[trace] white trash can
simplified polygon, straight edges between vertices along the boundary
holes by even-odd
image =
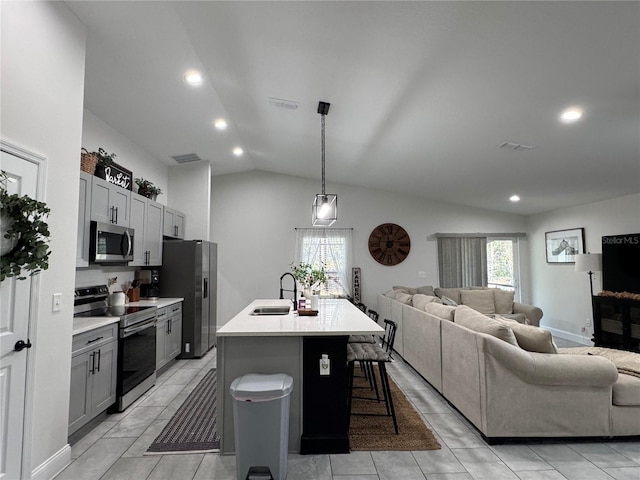
[[[237,480],[245,480],[251,466],[269,467],[274,480],[285,480],[287,475],[287,465],[289,426],[290,394],[293,389],[293,378],[285,374],[259,374],[249,373],[234,379],[230,387],[230,393],[234,400],[233,408]]]

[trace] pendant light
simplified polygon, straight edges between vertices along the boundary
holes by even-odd
[[[319,101],[317,113],[321,115],[321,151],[322,173],[322,193],[316,195],[312,206],[312,222],[313,226],[329,227],[337,220],[337,194],[325,194],[325,118],[329,111],[330,103]]]

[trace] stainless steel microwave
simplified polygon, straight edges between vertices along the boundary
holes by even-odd
[[[134,229],[111,224],[92,221],[90,231],[90,262],[99,264],[112,263],[126,263],[133,260],[133,249]]]

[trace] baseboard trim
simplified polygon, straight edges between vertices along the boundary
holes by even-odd
[[[66,444],[65,446],[33,470],[31,476],[31,480],[49,480],[53,478],[71,463],[71,448],[69,444]]]
[[[543,326],[544,329],[548,330],[555,336],[578,343],[582,345],[589,346],[593,346],[593,342],[590,336],[579,335],[557,329],[547,326]]]

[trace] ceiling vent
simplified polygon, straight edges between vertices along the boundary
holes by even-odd
[[[177,163],[181,164],[190,163],[200,161],[202,160],[198,155],[194,153],[189,154],[177,155],[170,157],[173,158]]]
[[[531,150],[535,147],[533,146],[525,145],[512,142],[505,142],[498,146],[502,149],[505,149],[519,151],[526,151]]]
[[[298,103],[294,101],[277,98],[272,97],[268,97],[269,104],[279,108],[282,108],[290,110],[296,110],[298,107]]]

